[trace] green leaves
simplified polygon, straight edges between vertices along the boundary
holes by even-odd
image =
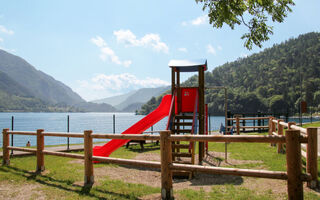
[[[261,48],[263,42],[269,40],[269,35],[273,35],[273,27],[266,24],[270,23],[270,17],[272,22],[276,22],[280,23],[283,22],[285,17],[287,17],[288,13],[292,11],[291,6],[295,5],[292,0],[249,0],[245,1],[241,0],[196,0],[197,3],[203,3],[203,10],[208,9],[208,15],[210,24],[212,24],[214,28],[222,28],[224,24],[227,24],[231,29],[235,29],[235,25],[244,25],[248,28],[248,32],[242,35],[241,39],[245,39],[244,46],[248,49],[252,49],[253,45],[255,45]]]

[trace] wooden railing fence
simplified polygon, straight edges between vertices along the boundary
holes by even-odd
[[[284,135],[284,129],[286,128],[289,130],[294,130],[299,132],[300,133],[300,137],[307,137],[308,140],[306,144],[306,155],[302,154],[306,159],[306,172],[312,174],[313,180],[309,182],[308,181],[308,186],[312,188],[314,188],[318,186],[317,176],[318,172],[318,165],[317,161],[318,155],[318,140],[317,129],[319,129],[315,127],[307,128],[303,128],[296,125],[295,122],[290,122],[286,123],[282,120],[276,119],[272,117],[272,118],[269,122],[269,133],[268,131],[269,136],[273,135],[277,136],[281,136]],[[285,151],[283,146],[284,145],[280,143],[274,144],[276,143],[271,143],[271,146],[277,146],[277,149],[278,153],[284,153]],[[286,147],[286,148],[288,152],[288,147]]]
[[[309,160],[307,173],[302,173],[301,152],[301,143],[306,143],[309,149],[308,151],[310,155],[314,156],[314,152],[316,147],[313,140],[317,138],[316,132],[310,130],[308,135],[300,135],[301,130],[289,129],[285,135],[269,135],[265,136],[255,135],[171,135],[171,131],[160,131],[160,135],[145,135],[123,134],[119,135],[109,134],[97,134],[88,129],[82,133],[58,133],[46,132],[40,129],[35,132],[15,131],[9,131],[9,129],[3,129],[3,165],[10,165],[10,157],[9,150],[13,150],[31,152],[35,153],[37,157],[37,172],[41,172],[45,170],[44,155],[50,155],[74,158],[79,159],[84,159],[84,185],[92,185],[94,182],[94,174],[93,161],[126,165],[141,166],[152,168],[161,168],[161,193],[162,199],[173,199],[172,170],[182,170],[215,174],[220,174],[255,177],[277,179],[287,180],[288,195],[289,199],[303,199],[303,181],[307,181],[309,187],[313,187],[317,186],[317,170],[316,159]],[[215,142],[269,143],[286,144],[287,171],[275,171],[247,169],[229,168],[172,163],[172,150],[171,145],[173,141]],[[126,159],[119,158],[92,156],[92,143],[95,138],[106,139],[152,140],[160,140],[161,158],[161,162]],[[65,137],[73,137],[84,138],[84,155],[75,154],[50,151],[44,149],[44,138],[48,136]],[[37,136],[37,149],[9,146],[9,134],[32,135]]]
[[[261,124],[265,124],[260,122],[266,120],[270,120],[271,117],[240,117],[238,116],[234,118],[227,118],[228,122],[229,121],[235,122],[236,134],[240,136],[241,128],[243,132],[247,129],[251,129],[255,130],[257,129],[260,133],[262,129],[263,130],[264,130],[268,128],[268,126],[261,125]],[[242,120],[242,124],[246,124],[244,122],[248,120],[253,120],[253,121],[257,120],[258,121],[258,125],[246,126],[242,125],[241,127],[240,123]],[[227,128],[229,128],[229,129],[233,126]]]

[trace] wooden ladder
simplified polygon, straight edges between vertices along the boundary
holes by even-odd
[[[190,143],[185,142],[183,143],[177,142],[173,142],[172,145],[172,158],[174,163],[187,164],[195,164],[195,151],[194,142],[188,142]],[[193,121],[193,116],[187,115],[177,115],[174,117],[173,126],[173,130],[174,134],[191,134],[192,130]],[[193,176],[193,173],[188,171],[174,170],[173,172],[173,176],[176,177],[188,177],[190,180]]]

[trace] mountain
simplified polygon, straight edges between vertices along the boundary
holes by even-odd
[[[157,88],[143,88],[133,91],[129,92],[129,93],[117,96],[107,98],[93,101],[91,102],[100,103],[107,103],[113,106],[118,110],[124,112],[133,112],[140,109],[142,105],[148,101],[151,97],[155,97],[160,95],[169,89],[169,87],[159,87]]]
[[[23,112],[23,111],[32,112],[84,112],[113,112],[117,110],[109,104],[101,104],[89,103],[83,100],[78,94],[74,92],[67,86],[61,82],[56,80],[52,77],[38,70],[21,58],[1,50],[0,51],[0,112],[18,111]]]
[[[300,100],[306,101],[310,112],[320,109],[320,33],[311,32],[300,36],[297,38],[292,38],[282,43],[266,49],[259,53],[255,53],[245,58],[240,58],[233,62],[227,63],[215,68],[212,72],[206,72],[205,77],[205,82],[206,86],[226,86],[228,91],[228,110],[234,113],[254,113],[258,111],[264,112],[281,113],[289,113],[293,114],[299,112],[299,106]],[[215,114],[223,114],[224,110],[224,91],[210,89],[206,91],[205,99],[208,104],[209,112]],[[147,104],[143,105],[140,113],[145,114],[149,112],[151,108],[157,105],[160,101],[161,97],[149,100]],[[193,86],[197,85],[198,76],[192,76],[181,85],[188,86]]]
[[[123,111],[128,112],[131,110],[127,110],[124,108],[132,107],[132,104],[139,105],[136,103],[140,103],[142,104],[147,102],[150,98],[154,96],[158,96],[165,92],[165,91],[169,89],[169,87],[159,87],[157,88],[142,88],[138,90],[133,94],[131,95],[124,101],[115,106],[117,109]],[[139,110],[141,106],[137,106],[135,110]]]
[[[11,79],[15,80],[18,84],[23,85],[33,96],[38,98],[44,101],[52,104],[63,103],[69,105],[75,104],[76,103],[85,102],[77,93],[73,92],[70,88],[59,81],[56,80],[52,77],[36,69],[31,65],[23,59],[17,56],[11,54],[0,49],[0,71],[8,75]]]
[[[118,110],[109,104],[104,103],[100,104],[88,102],[82,102],[74,105],[76,107],[85,112],[115,112]]]
[[[12,79],[6,74],[0,71],[0,112],[29,112],[69,112],[80,111],[75,108],[68,106],[54,106],[49,104],[38,98],[34,97],[30,91],[26,88],[22,86],[14,80]]]
[[[93,103],[106,103],[111,105],[114,106],[118,105],[120,103],[125,101],[129,96],[133,95],[136,91],[137,90],[134,90],[130,92],[125,94],[114,96],[106,98],[96,100],[90,101]]]

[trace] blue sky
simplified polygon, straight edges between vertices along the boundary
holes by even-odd
[[[38,69],[50,75],[69,86],[87,100],[97,99],[121,94],[131,90],[146,87],[156,87],[170,84],[170,70],[168,66],[169,59],[180,59],[207,58],[210,71],[223,63],[233,61],[240,57],[246,56],[301,34],[313,31],[320,32],[320,1],[314,0],[304,1],[298,0],[283,24],[273,24],[274,32],[269,41],[263,44],[263,48],[254,48],[250,51],[243,47],[244,41],[239,38],[247,31],[246,27],[240,26],[233,30],[226,26],[221,29],[213,29],[206,17],[207,11],[202,11],[202,6],[194,1],[178,0],[153,1],[149,0],[125,1],[96,1],[62,0],[48,1],[34,0],[22,1],[16,0],[4,1],[0,0],[0,48],[23,58]],[[188,73],[182,76],[183,81],[192,75]]]

